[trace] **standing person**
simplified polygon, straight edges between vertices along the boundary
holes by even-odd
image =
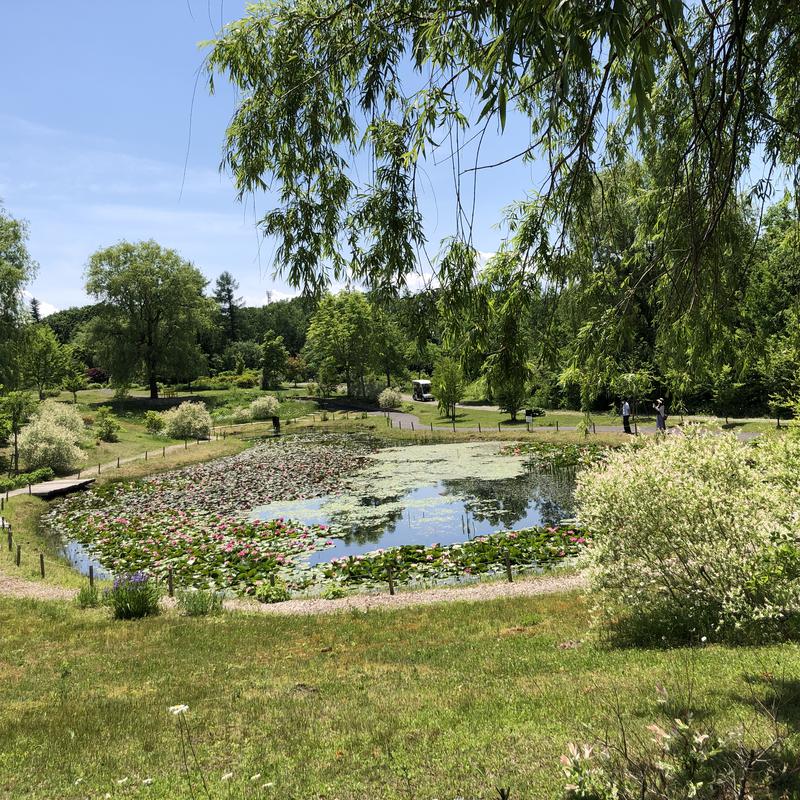
[[[628,434],[632,433],[630,426],[630,406],[629,402],[627,398],[624,398],[622,405],[622,411],[623,427],[624,433]]]
[[[656,412],[656,419],[657,431],[666,432],[666,418],[667,416],[663,398],[658,398],[656,402],[653,406]]]

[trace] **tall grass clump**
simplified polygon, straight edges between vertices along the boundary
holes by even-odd
[[[579,475],[576,493],[580,525],[592,533],[593,543],[587,553],[591,590],[602,619],[621,633],[638,641],[709,639],[746,642],[797,636],[800,631],[800,438],[769,439],[754,445],[743,444],[732,435],[709,435],[690,430],[687,435],[648,440],[643,446],[610,453],[605,461]]]
[[[212,590],[194,589],[187,589],[176,592],[177,605],[186,616],[206,616],[221,613],[223,609],[223,594]]]
[[[128,620],[158,615],[160,611],[159,602],[161,592],[155,581],[144,572],[119,575],[114,581],[112,588],[107,590],[105,600],[111,608],[114,619]]]

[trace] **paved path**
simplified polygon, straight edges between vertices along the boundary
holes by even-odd
[[[391,411],[387,412],[368,412],[373,416],[388,416],[391,420],[393,425],[407,430],[453,432],[453,424],[438,424],[424,423],[416,415],[406,412]],[[573,432],[577,430],[577,426],[559,425],[558,427],[541,425],[533,423],[530,428],[530,432]],[[497,430],[496,426],[467,427],[456,424],[455,432],[478,432],[491,433]],[[598,425],[593,429],[593,433],[623,433],[621,424],[618,426]],[[529,431],[523,423],[517,426],[501,426],[499,432],[524,434]],[[751,440],[761,435],[757,432],[736,432],[737,438],[743,441]],[[653,435],[658,431],[654,425],[645,426],[638,425],[639,434]],[[667,432],[674,435],[679,435],[681,429],[677,427],[670,427]]]

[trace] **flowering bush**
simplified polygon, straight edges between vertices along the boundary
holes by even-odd
[[[84,431],[85,427],[83,418],[74,405],[58,402],[51,400],[47,400],[40,404],[36,412],[36,419],[45,422],[51,423],[70,432],[77,443]]]
[[[164,429],[167,436],[174,439],[206,439],[210,438],[212,423],[211,417],[204,403],[185,401],[175,408],[170,409],[162,414],[165,425]]]
[[[115,579],[111,589],[106,590],[105,600],[111,607],[114,618],[119,619],[137,619],[147,616],[157,615],[159,611],[159,600],[161,592],[153,579],[143,572],[136,572],[131,574],[122,574]]]
[[[236,423],[246,423],[252,420],[250,409],[249,407],[241,407],[233,410],[233,421]]]
[[[264,395],[253,400],[249,407],[250,415],[253,420],[266,420],[278,415],[279,405],[279,401],[274,396],[268,395]]]
[[[59,472],[66,471],[83,460],[84,455],[82,450],[77,446],[75,434],[70,430],[60,426],[52,419],[39,417],[22,429],[19,438],[19,454],[22,461],[31,469],[49,468]]]
[[[734,436],[717,436],[693,432],[610,453],[604,462],[579,474],[576,494],[579,522],[593,533],[593,544],[588,553],[592,589],[606,620],[618,620],[635,638],[684,639],[703,636],[734,640],[785,636],[800,631],[800,541],[798,524],[800,439],[765,441],[754,447],[739,443]]]
[[[386,410],[398,408],[402,403],[402,397],[400,392],[398,389],[388,387],[378,394],[378,403],[380,408]]]

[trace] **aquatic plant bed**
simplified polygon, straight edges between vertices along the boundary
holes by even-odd
[[[303,526],[280,520],[250,521],[204,513],[190,515],[180,511],[166,511],[156,515],[124,517],[114,517],[99,511],[77,512],[69,519],[75,540],[85,546],[104,566],[116,574],[141,571],[165,580],[171,568],[175,584],[186,587],[226,589],[245,595],[254,593],[256,587],[280,571],[283,577],[293,580],[293,569],[304,569],[299,559],[311,552],[332,545],[323,526]]]
[[[603,459],[608,451],[608,446],[604,446],[593,443],[584,444],[540,442],[521,442],[504,447],[502,451],[505,455],[523,456],[527,457],[532,468],[546,470],[584,467],[595,463]]]
[[[547,527],[502,532],[477,538],[463,543],[444,546],[437,544],[431,546],[407,545],[346,558],[335,559],[322,567],[324,578],[347,585],[385,586],[389,579],[400,584],[429,581],[435,581],[501,572],[512,567],[551,566],[577,555],[588,543],[588,536],[574,529]]]

